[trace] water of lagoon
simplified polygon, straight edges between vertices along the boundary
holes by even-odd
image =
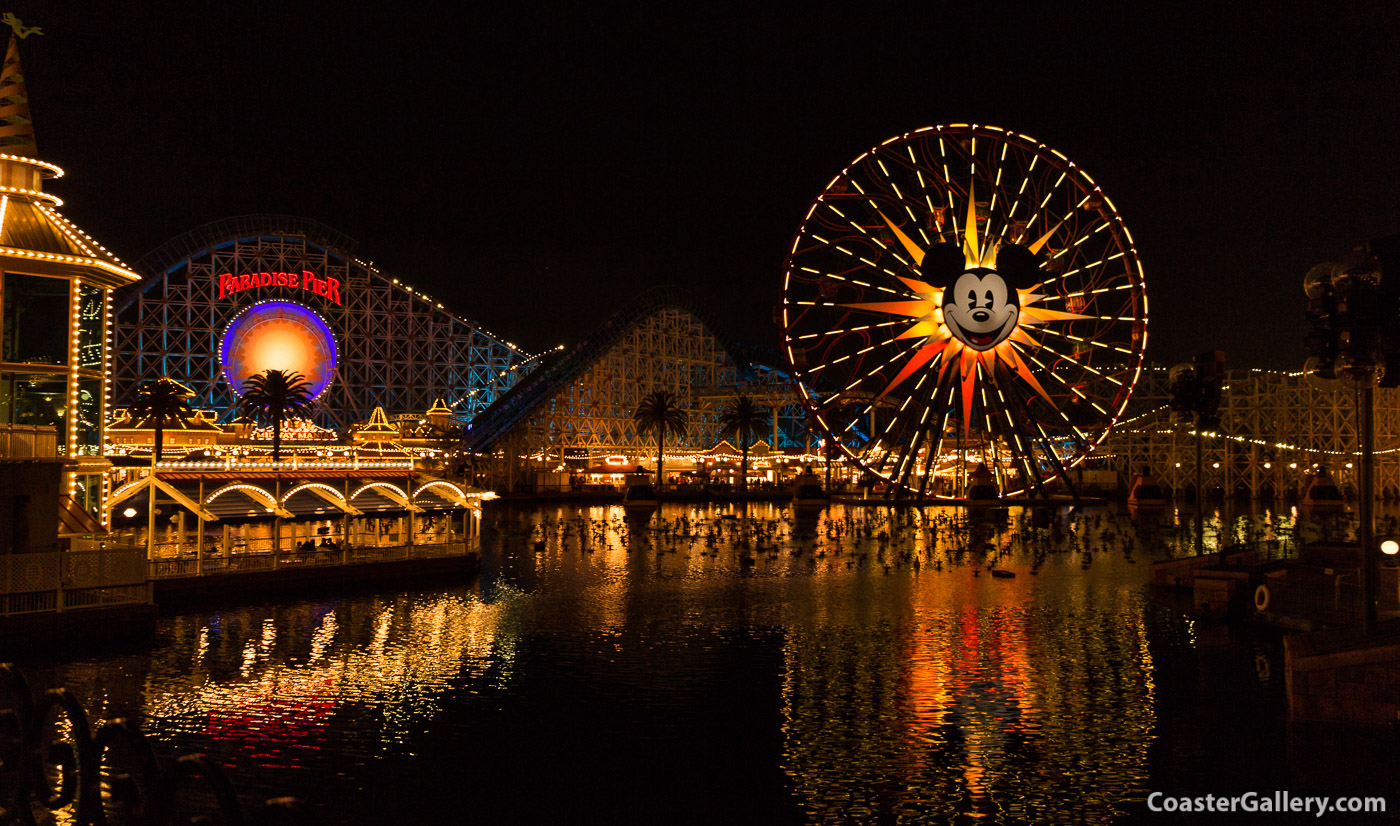
[[[1108,508],[1026,512],[969,525],[960,510],[907,514],[839,506],[793,515],[781,506],[755,504],[739,519],[740,507],[667,505],[658,522],[611,507],[497,507],[487,514],[481,574],[475,580],[194,610],[161,617],[155,639],[116,650],[61,653],[23,663],[36,688],[66,684],[98,718],[136,717],[166,756],[204,750],[225,765],[246,799],[292,794],[317,803],[326,823],[492,822],[497,823],[1100,823],[1151,820],[1142,801],[1151,790],[1182,794],[1264,792],[1388,794],[1400,765],[1392,736],[1286,724],[1280,641],[1273,635],[1195,621],[1145,588],[1151,560],[1187,552],[1193,539],[1187,514],[1128,516]],[[1206,543],[1213,548],[1220,534],[1287,545],[1299,528],[1291,514],[1262,510],[1211,520]],[[1313,535],[1347,532],[1344,518],[1305,527]],[[992,567],[1013,571],[1014,579],[989,576]]]

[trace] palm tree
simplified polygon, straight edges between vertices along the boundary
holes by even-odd
[[[832,489],[832,457],[837,451],[837,444],[833,436],[827,435],[823,437],[825,469],[825,489],[830,496]]]
[[[191,414],[187,400],[195,395],[189,388],[169,377],[147,382],[138,388],[135,401],[128,411],[134,423],[145,419],[154,426],[154,457],[157,462],[162,458],[165,426],[177,425]]]
[[[812,436],[821,430],[819,422],[816,415],[811,409],[803,408],[803,416],[801,426],[804,439],[804,455],[809,455],[811,451]]]
[[[299,372],[271,369],[246,378],[239,406],[242,412],[259,423],[273,426],[273,461],[280,461],[281,431],[282,422],[294,416],[305,416],[310,410],[313,403],[308,384]]]
[[[803,420],[803,427],[807,442],[804,451],[810,455],[811,435],[821,432],[825,469],[825,489],[829,494],[831,490],[831,459],[835,446],[832,435],[825,433],[815,412],[808,410]]]
[[[726,438],[732,436],[739,442],[741,453],[741,492],[747,493],[748,452],[753,436],[768,424],[769,412],[767,408],[757,403],[746,395],[739,395],[729,403],[721,413],[719,419],[722,437]]]
[[[660,490],[663,484],[663,458],[664,440],[666,433],[683,434],[688,426],[688,414],[680,405],[676,396],[669,391],[657,390],[644,397],[634,413],[634,423],[639,433],[644,435],[652,431],[656,432],[658,449],[657,466],[657,489]]]

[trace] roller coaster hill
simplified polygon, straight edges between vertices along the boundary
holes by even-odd
[[[142,383],[161,378],[175,379],[195,392],[191,407],[214,411],[220,423],[234,420],[239,382],[250,374],[291,359],[319,394],[314,420],[317,425],[345,433],[353,423],[367,421],[378,406],[392,413],[424,411],[445,398],[455,419],[466,421],[489,406],[533,366],[532,356],[472,320],[453,314],[438,300],[381,271],[357,254],[357,242],[317,221],[285,215],[245,215],[209,223],[178,236],[140,259],[135,268],[144,278],[114,294],[115,326],[114,386],[117,406],[128,403]]]

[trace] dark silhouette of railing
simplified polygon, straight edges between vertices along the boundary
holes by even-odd
[[[84,708],[66,688],[55,688],[34,696],[21,672],[10,663],[0,665],[0,826],[33,826],[62,820],[84,826],[182,826],[189,824],[295,826],[317,822],[307,808],[292,797],[274,798],[245,812],[223,770],[206,755],[193,754],[162,762],[135,723],[119,718],[91,728]]]

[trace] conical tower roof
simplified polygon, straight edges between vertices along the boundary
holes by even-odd
[[[0,152],[29,157],[37,157],[37,152],[27,93],[17,46],[17,39],[13,34],[9,39],[3,65],[0,69]]]
[[[140,278],[121,260],[61,215],[56,208],[62,205],[61,199],[43,192],[43,180],[63,176],[62,168],[37,158],[34,131],[16,37],[11,36],[0,72],[0,261],[5,269],[17,268],[38,274],[81,278],[113,288]]]
[[[373,434],[398,435],[398,429],[389,422],[382,406],[376,406],[368,422],[357,428],[357,435],[367,437]]]

